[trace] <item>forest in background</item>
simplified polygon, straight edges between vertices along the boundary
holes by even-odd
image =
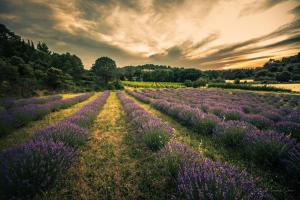
[[[300,53],[289,57],[285,57],[280,60],[271,59],[261,67],[253,68],[238,69],[226,70],[211,70],[203,71],[191,68],[184,68],[174,67],[159,65],[149,64],[134,66],[127,66],[120,69],[120,76],[122,80],[136,81],[169,82],[183,82],[187,80],[194,81],[202,77],[211,81],[221,82],[225,80],[244,79],[252,79],[265,83],[275,83],[296,82],[300,82]]]

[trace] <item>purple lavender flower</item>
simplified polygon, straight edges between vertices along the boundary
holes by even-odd
[[[51,140],[57,142],[63,142],[68,145],[73,147],[77,147],[81,145],[85,142],[88,137],[88,132],[84,129],[72,123],[68,122],[59,122],[61,123],[54,124],[40,130],[34,135],[34,140],[40,140],[47,141]]]
[[[267,118],[260,115],[249,115],[245,116],[245,121],[246,121],[252,124],[258,128],[263,130],[271,128],[273,125],[274,127],[274,122],[268,119]]]
[[[62,175],[70,166],[74,159],[76,154],[74,149],[60,142],[46,141],[35,141],[11,148],[5,151],[0,154],[0,185],[5,195],[8,199],[15,198],[19,198],[30,199],[34,197],[34,195],[50,187],[56,178]]]
[[[179,172],[177,180],[179,193],[183,199],[196,200],[200,199],[207,200],[239,199],[243,199],[260,200],[269,199],[269,197],[265,191],[257,186],[255,180],[244,171],[240,171],[239,169],[223,164],[219,162],[214,162],[208,159],[203,158],[201,161],[196,161],[192,163],[184,163]]]
[[[293,122],[289,121],[281,121],[277,123],[276,122],[275,128],[278,132],[282,132],[286,134],[290,134],[293,136],[291,137],[297,138],[300,142],[300,124],[298,123]]]
[[[300,109],[299,109],[297,110],[296,110],[292,112],[287,116],[286,120],[288,120],[296,123],[300,123]]]
[[[295,141],[288,136],[282,133],[278,133],[270,130],[265,131],[259,130],[254,129],[247,133],[243,140],[244,148],[244,154],[249,158],[262,164],[275,166],[279,164],[280,160],[286,156],[289,150],[295,146]]]
[[[132,125],[136,128],[137,132],[141,134],[144,142],[150,149],[155,151],[161,148],[167,143],[174,131],[171,127],[166,124],[162,122],[157,118],[151,115],[142,108],[136,104],[133,100],[127,98],[123,93],[119,92],[117,94],[120,100],[126,114]]]
[[[199,160],[199,155],[195,152],[185,145],[173,141],[169,143],[162,149],[160,151],[158,154],[160,161],[165,168],[166,172],[172,179],[176,181],[179,169],[183,166],[184,163],[191,163],[197,160]]]
[[[19,99],[14,101],[12,105],[14,107],[23,106],[29,104],[40,104],[47,103],[52,101],[56,101],[62,99],[62,96],[58,95],[52,95],[54,96],[40,97],[36,97],[24,99]]]
[[[214,137],[218,140],[223,144],[229,147],[240,147],[245,136],[248,132],[252,130],[256,130],[257,128],[251,124],[248,123],[243,121],[236,121],[232,120],[230,121],[225,121],[221,123],[218,124],[214,130]]]

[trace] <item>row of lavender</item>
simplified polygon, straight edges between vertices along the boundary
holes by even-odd
[[[18,99],[4,98],[0,99],[0,106],[4,107],[5,108],[9,108],[14,107],[23,106],[27,104],[39,104],[48,103],[48,102],[62,99],[62,96],[58,95],[51,95],[53,96],[39,97],[28,98],[22,99]]]
[[[266,192],[257,186],[254,179],[245,172],[231,166],[219,162],[215,162],[205,158],[203,158],[186,146],[173,141],[167,143],[170,138],[173,134],[173,129],[167,125],[163,123],[157,118],[151,115],[139,106],[132,100],[127,98],[123,93],[118,93],[119,98],[127,116],[131,124],[136,128],[138,133],[141,134],[143,139],[148,147],[153,150],[161,149],[158,153],[159,160],[167,171],[167,173],[174,180],[178,190],[178,197],[186,199],[226,199],[268,199],[269,197]]]
[[[94,94],[92,93],[87,93],[85,94],[79,95],[71,98],[54,100],[47,103],[41,104],[27,104],[23,106],[13,107],[9,109],[1,111],[0,112],[0,136],[4,135],[11,132],[13,129],[21,127],[27,124],[32,121],[40,119],[51,112],[67,108],[75,104],[85,100],[92,96]]]
[[[244,157],[260,164],[262,164],[272,168],[276,167],[276,169],[281,170],[290,176],[290,180],[295,181],[298,185],[300,178],[300,144],[294,139],[287,135],[269,130],[260,130],[251,124],[246,122],[233,120],[227,121],[223,121],[215,115],[201,111],[200,109],[194,108],[186,104],[169,102],[165,100],[159,99],[155,100],[134,91],[128,91],[129,94],[147,103],[151,103],[157,109],[169,115],[188,127],[192,127],[197,133],[201,134],[212,135],[214,139],[215,139],[229,148],[233,148],[237,150],[241,150]]]
[[[89,136],[88,132],[86,128],[91,124],[98,114],[101,108],[105,103],[110,93],[106,91],[102,95],[83,107],[73,115],[55,124],[49,126],[37,131],[29,142],[10,148],[0,153],[0,198],[7,199],[31,199],[37,194],[48,189],[54,184],[56,180],[60,178],[65,174],[67,169],[72,165],[78,154],[78,147],[86,142]]]
[[[158,150],[164,146],[169,140],[173,134],[174,130],[169,126],[167,124],[163,123],[157,118],[151,115],[142,108],[139,106],[132,100],[126,97],[122,92],[118,92],[117,94],[119,99],[120,99],[122,105],[127,116],[132,125],[137,129],[137,131],[141,136],[141,137],[147,146],[152,150]]]
[[[236,120],[249,122],[258,128],[263,130],[270,129],[292,135],[295,138],[300,139],[300,100],[299,96],[286,96],[264,95],[249,93],[231,93],[220,91],[212,91],[191,89],[179,90],[172,90],[167,90],[158,91],[150,90],[144,90],[143,94],[149,97],[157,99],[162,99],[176,103],[186,104],[194,108],[197,108],[206,113],[210,113],[215,115],[222,120],[228,121],[229,120]]]

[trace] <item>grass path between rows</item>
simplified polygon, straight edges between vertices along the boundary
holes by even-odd
[[[40,120],[34,121],[31,122],[24,127],[15,130],[11,133],[7,135],[2,138],[0,138],[0,151],[1,151],[14,145],[20,144],[26,142],[37,130],[49,125],[57,122],[71,115],[77,111],[80,108],[93,100],[101,94],[99,93],[98,93],[87,99],[68,108],[59,110],[59,111],[49,113]],[[66,97],[70,98],[75,96],[78,95],[69,94],[68,93]]]
[[[280,177],[274,177],[274,173],[273,173],[268,169],[261,168],[252,163],[242,159],[240,153],[235,151],[231,151],[219,145],[215,142],[208,136],[198,135],[190,129],[182,125],[178,122],[169,116],[157,110],[150,105],[140,101],[131,96],[126,94],[129,98],[133,99],[133,100],[147,111],[161,119],[164,122],[168,124],[175,129],[175,140],[179,142],[187,145],[206,157],[216,160],[222,161],[238,167],[245,170],[253,176],[259,178],[259,182],[262,186],[267,187],[276,198],[280,199],[284,199],[291,198],[289,193],[294,192],[289,190],[286,186],[278,182],[282,181]]]
[[[57,183],[54,189],[44,194],[43,199],[94,199],[113,200],[126,199],[130,200],[139,199],[169,199],[162,184],[163,180],[157,173],[158,172],[153,165],[154,161],[153,153],[144,146],[135,136],[131,126],[126,120],[124,112],[115,92],[111,92],[110,96],[93,125],[90,129],[91,137],[85,146],[81,148],[79,159],[69,171],[64,179]]]

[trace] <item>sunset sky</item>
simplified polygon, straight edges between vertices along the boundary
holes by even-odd
[[[130,65],[150,63],[186,67],[192,67],[200,69],[224,69],[260,66],[270,58],[278,58],[295,54],[300,50],[300,0],[294,0],[64,0],[0,0],[0,21],[17,34],[27,39],[31,39],[35,42],[40,41],[46,42],[52,51],[63,53],[68,52],[75,54],[81,58],[86,68],[90,68],[97,57],[108,56],[114,59],[119,67]]]

